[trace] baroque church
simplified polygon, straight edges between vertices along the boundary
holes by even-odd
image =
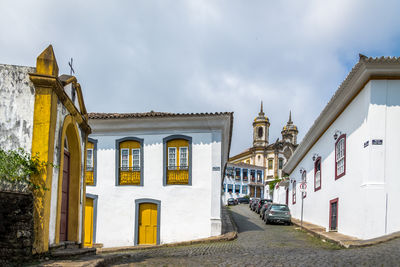
[[[289,114],[289,119],[287,123],[283,128],[281,132],[282,136],[281,140],[277,139],[274,143],[269,143],[269,133],[270,121],[263,111],[263,103],[261,102],[260,112],[253,122],[253,146],[238,154],[230,158],[229,162],[234,164],[243,163],[264,167],[264,183],[250,182],[249,185],[249,197],[257,197],[264,196],[264,198],[272,198],[273,193],[268,186],[269,182],[282,177],[282,168],[292,155],[298,145],[297,140],[298,130],[296,125],[294,125],[291,116],[291,111]]]

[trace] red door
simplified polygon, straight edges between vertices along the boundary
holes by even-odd
[[[67,239],[68,223],[67,225],[68,219],[68,209],[69,187],[69,177],[70,157],[69,152],[65,151],[64,152],[63,177],[62,180],[62,192],[61,209],[60,230],[60,241],[66,241]]]

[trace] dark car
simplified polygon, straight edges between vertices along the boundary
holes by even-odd
[[[291,224],[291,216],[290,211],[287,205],[283,204],[276,204],[274,203],[270,205],[269,206],[265,212],[265,213],[264,217],[267,224],[271,222],[282,222],[286,224]]]
[[[272,204],[273,201],[269,199],[267,199],[262,205],[262,206],[259,213],[261,218],[264,220],[264,215],[265,211],[268,207],[271,203]]]
[[[229,198],[227,202],[228,207],[230,205],[236,205],[237,204],[234,198]]]
[[[259,215],[260,213],[260,211],[263,206],[264,203],[268,201],[268,202],[272,202],[272,200],[266,199],[260,199],[257,204],[255,210]]]
[[[260,199],[254,198],[256,199],[253,199],[251,206],[251,210],[255,211],[257,206]]]
[[[254,199],[255,198],[250,198],[249,203],[249,207],[251,210],[252,203]]]
[[[249,204],[249,199],[244,197],[239,197],[241,198],[237,198],[239,204],[243,203],[248,204]]]

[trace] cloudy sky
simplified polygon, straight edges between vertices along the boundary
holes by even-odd
[[[400,56],[400,1],[339,0],[335,1],[303,0],[294,1],[196,0],[153,1],[149,0],[135,1],[30,1],[1,0],[0,5],[0,63],[34,66],[37,55],[51,43],[54,48],[61,73],[69,73],[68,60],[73,57],[77,77],[82,86],[88,112],[146,112],[151,110],[174,112],[201,112],[234,111],[234,129],[231,156],[251,146],[252,121],[259,111],[260,101],[264,100],[264,110],[270,121],[270,143],[278,138],[291,110],[295,124],[300,128],[299,139],[302,138],[358,59],[358,52],[370,56]]]

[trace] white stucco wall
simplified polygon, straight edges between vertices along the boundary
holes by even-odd
[[[103,243],[104,247],[123,246],[134,246],[135,235],[135,199],[149,198],[161,201],[160,243],[167,243],[197,239],[221,234],[220,208],[221,184],[221,132],[199,132],[186,130],[178,133],[192,137],[192,185],[173,185],[163,186],[163,138],[178,132],[152,131],[155,133],[137,134],[132,130],[127,132],[112,133],[91,133],[90,138],[97,139],[97,186],[87,186],[86,193],[98,195],[96,243]],[[144,186],[116,186],[115,173],[115,140],[130,136],[144,139],[143,150],[144,160],[143,164],[144,170]],[[219,171],[213,171],[213,167],[219,167]]]
[[[292,205],[292,191],[290,191],[289,198],[290,208],[294,218],[300,218],[301,202],[299,187],[301,179],[300,169],[304,168],[307,173],[307,196],[304,200],[304,220],[329,228],[329,201],[338,197],[338,232],[363,239],[367,239],[376,237],[400,230],[400,217],[396,207],[399,200],[398,191],[400,185],[396,165],[400,159],[398,152],[400,145],[398,134],[400,129],[398,121],[400,113],[400,81],[371,80],[313,146],[292,172],[289,178],[297,180],[297,203]],[[335,181],[335,141],[333,136],[337,129],[346,134],[346,174]],[[322,157],[321,174],[321,190],[314,192],[314,163],[311,159],[315,152]],[[372,145],[372,139],[383,139],[383,145]],[[364,148],[364,142],[369,141],[369,145]],[[386,213],[386,200],[388,200],[388,207]]]
[[[35,72],[35,68],[30,67],[0,64],[0,147],[6,150],[22,148],[27,152],[31,154],[33,126],[33,119],[35,95],[35,91],[34,86],[30,80],[28,73]]]

